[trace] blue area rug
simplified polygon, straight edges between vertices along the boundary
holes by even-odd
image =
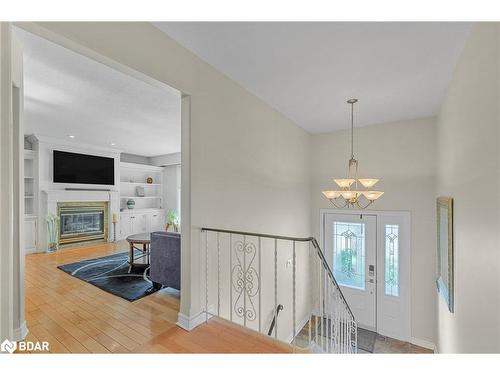
[[[58,268],[74,277],[91,284],[107,292],[125,299],[129,301],[134,301],[151,294],[155,292],[152,287],[152,282],[148,279],[149,268],[134,266],[130,274],[128,271],[128,251],[107,256],[59,266]]]

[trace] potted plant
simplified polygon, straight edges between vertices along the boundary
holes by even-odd
[[[167,232],[171,226],[175,232],[178,232],[179,230],[180,223],[178,214],[177,214],[176,210],[171,209],[167,212],[166,219],[166,230]]]

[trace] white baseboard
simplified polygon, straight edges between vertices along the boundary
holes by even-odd
[[[19,341],[23,341],[26,337],[28,333],[29,332],[27,328],[26,321],[24,321],[19,328],[14,329],[13,331],[13,335],[12,340],[17,342]]]
[[[297,335],[304,327],[309,321],[310,317],[310,315],[306,315],[304,319],[300,322],[299,323],[296,332]],[[286,342],[287,342],[291,344],[293,340],[293,332],[287,337]]]
[[[410,342],[412,344],[432,350],[435,353],[437,353],[437,348],[435,344],[431,342],[426,340],[420,339],[413,337],[411,337]]]
[[[207,313],[203,311],[190,317],[185,315],[180,312],[178,314],[178,320],[176,324],[181,328],[187,331],[191,331],[192,330],[201,324],[205,323],[205,322],[213,317],[214,307],[210,305],[208,308],[209,312]]]

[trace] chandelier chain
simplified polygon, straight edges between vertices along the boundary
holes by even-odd
[[[351,104],[351,159],[354,159],[354,149],[353,132],[353,128],[354,120],[353,122],[354,106],[354,102],[349,103]]]

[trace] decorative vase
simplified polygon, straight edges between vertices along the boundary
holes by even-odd
[[[133,209],[135,206],[135,201],[132,199],[128,199],[130,200],[127,200],[126,204],[128,209]]]
[[[46,216],[47,226],[47,233],[48,245],[47,252],[53,252],[58,250],[58,244],[59,222],[59,218],[55,215],[50,214]]]

